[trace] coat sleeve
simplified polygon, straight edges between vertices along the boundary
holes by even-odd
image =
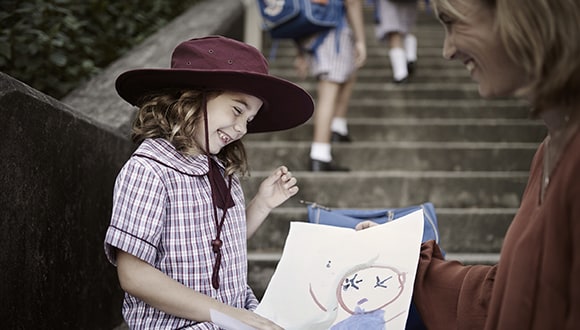
[[[445,261],[437,243],[431,240],[422,244],[414,290],[414,301],[427,328],[432,330],[445,329],[484,329],[486,316],[497,266],[473,265],[464,265],[457,261]]]
[[[571,266],[571,273],[569,277],[569,303],[567,317],[565,321],[565,329],[577,329],[580,322],[580,295],[580,281],[578,280],[580,277],[580,203],[576,202],[580,199],[580,185],[574,184],[571,191],[570,196],[574,196],[572,199],[577,201],[571,201],[570,227],[571,243],[572,244],[570,254]],[[576,168],[575,171],[577,174],[580,169]]]

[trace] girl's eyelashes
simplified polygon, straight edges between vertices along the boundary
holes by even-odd
[[[236,106],[233,107],[233,108],[236,113],[238,114],[242,114],[243,112],[244,111],[240,108]]]
[[[244,109],[237,106],[233,106],[234,111],[236,114],[236,116],[242,115],[244,113]],[[250,117],[249,117],[247,121],[249,124],[254,118],[254,116]]]

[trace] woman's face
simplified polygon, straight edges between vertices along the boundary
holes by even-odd
[[[208,126],[209,150],[210,154],[218,154],[222,148],[232,142],[241,139],[247,132],[247,124],[252,121],[257,114],[263,103],[259,98],[244,93],[232,92],[225,92],[212,99],[208,100],[207,105]],[[201,128],[203,129],[196,130],[195,139],[199,146],[205,146],[205,134],[202,121]]]
[[[438,18],[444,26],[446,34],[444,44],[443,55],[446,59],[459,61],[464,64],[471,76],[479,85],[479,92],[482,97],[507,96],[511,95],[525,84],[525,72],[511,60],[501,42],[499,34],[495,28],[495,14],[494,9],[487,6],[480,0],[449,0],[449,4],[465,17],[460,17],[443,8],[436,7]]]

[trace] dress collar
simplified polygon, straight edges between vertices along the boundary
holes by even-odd
[[[145,139],[133,154],[135,156],[146,157],[173,169],[177,171],[188,175],[199,176],[207,175],[209,170],[207,156],[202,154],[196,155],[187,155],[177,151],[171,143],[165,139],[161,138],[155,138],[153,139]],[[223,170],[225,169],[221,161],[217,160],[217,157],[212,156],[216,161],[219,167]]]

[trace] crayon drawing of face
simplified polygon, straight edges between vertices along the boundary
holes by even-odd
[[[369,267],[361,269],[346,275],[343,279],[342,283],[337,287],[336,294],[338,302],[342,309],[351,314],[364,312],[369,313],[383,308],[399,298],[403,291],[406,277],[404,273],[399,272],[395,267],[374,265]]]

